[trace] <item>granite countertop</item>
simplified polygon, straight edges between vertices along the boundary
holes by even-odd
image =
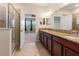
[[[47,30],[41,29],[40,31],[46,32],[52,35],[54,35],[65,39],[79,44],[79,38],[78,37],[74,37],[72,36],[68,33],[58,32],[51,30]]]

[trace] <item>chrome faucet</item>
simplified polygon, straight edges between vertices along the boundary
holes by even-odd
[[[73,30],[72,33],[73,36],[78,37],[79,37],[79,31],[77,31]]]

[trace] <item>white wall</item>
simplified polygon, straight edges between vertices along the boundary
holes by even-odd
[[[53,16],[53,25],[52,23],[54,29],[54,16],[58,16],[61,17],[61,22],[60,20],[61,25],[60,23],[60,29],[65,30],[71,30],[72,28],[72,11],[65,10],[62,10],[55,12]]]
[[[62,14],[58,15],[60,14],[56,15],[57,14],[53,15],[53,20],[52,18],[53,22],[52,25],[53,29],[55,29],[54,20],[54,16],[56,16],[61,17],[60,24],[60,29],[63,30],[71,30],[72,28],[72,15],[64,15]]]
[[[62,16],[61,21],[61,29],[66,30],[71,30],[72,28],[72,15],[65,15],[67,16]]]

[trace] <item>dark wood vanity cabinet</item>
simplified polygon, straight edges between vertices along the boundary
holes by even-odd
[[[51,40],[51,34],[48,34],[47,37],[47,48],[50,53],[51,53],[51,42],[52,38]]]
[[[43,32],[44,31],[39,31],[39,38],[40,42],[44,45],[43,46],[47,48],[47,33]]]
[[[48,49],[50,53],[51,51],[51,40],[52,39],[48,38],[48,45],[47,49]]]
[[[52,49],[52,56],[62,56],[62,45],[60,44],[54,40],[53,42]]]
[[[44,39],[43,41],[43,39],[44,35],[43,37],[43,32],[41,30],[39,33],[39,39],[42,44],[43,44]]]
[[[44,36],[43,41],[44,39],[43,43],[46,48],[47,48],[47,41],[48,43],[47,38],[47,33],[44,32],[44,34],[43,38]]]
[[[61,38],[58,37],[53,35],[52,38],[52,46],[51,44],[52,49],[51,52],[52,56],[62,56],[63,55],[62,52],[62,46],[59,41]]]
[[[58,36],[56,36],[46,32],[40,31],[39,36],[40,41],[43,45],[49,52],[52,56],[79,56],[79,44],[76,43],[63,38]]]
[[[39,33],[39,39],[42,44],[42,35],[40,34],[42,34],[40,30]]]
[[[63,56],[79,56],[79,53],[76,52],[66,47],[63,47]]]
[[[45,48],[51,53],[51,35],[47,33],[43,32],[43,43]]]
[[[53,52],[52,50],[53,55],[58,56],[79,56],[79,44],[76,43],[65,39],[57,36],[53,36],[53,46],[52,44],[53,50],[52,48]],[[56,49],[56,53],[55,51]]]

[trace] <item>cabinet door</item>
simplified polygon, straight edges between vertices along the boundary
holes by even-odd
[[[48,37],[44,36],[44,46],[47,47],[46,43],[47,45],[47,38]]]
[[[51,51],[51,38],[48,38],[48,47],[47,47],[50,53]]]
[[[40,32],[39,30],[39,39],[41,43],[42,41],[41,30]]]
[[[52,50],[52,55],[57,56],[62,56],[62,48],[61,44],[57,43],[59,42],[53,41]]]
[[[68,48],[64,47],[63,50],[63,55],[66,56],[79,56],[79,54],[76,52]]]
[[[41,31],[39,33],[39,39],[42,44],[43,35]]]
[[[44,36],[42,31],[41,37],[42,35],[42,39],[41,40],[43,45],[44,43]]]
[[[39,39],[42,44],[43,44],[43,40],[44,36],[43,38],[43,32],[41,31],[39,31]]]

